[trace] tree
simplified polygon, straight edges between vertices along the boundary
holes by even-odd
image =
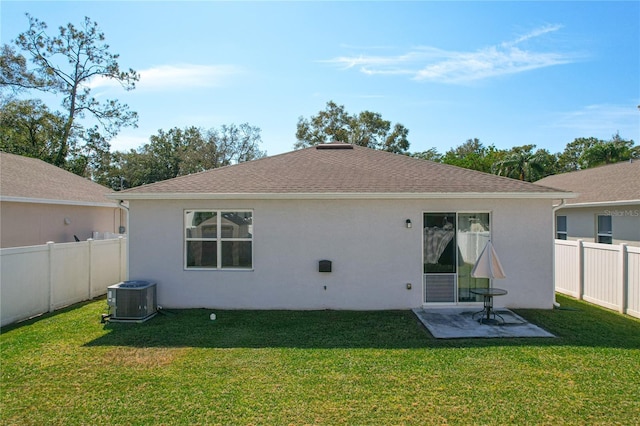
[[[524,146],[515,147],[505,154],[504,158],[494,164],[494,172],[499,175],[531,182],[538,180],[548,174],[554,174],[545,172],[546,168],[555,161],[554,157],[546,150],[540,149],[533,153],[534,145],[522,145]]]
[[[52,163],[59,149],[58,144],[60,140],[62,126],[65,118],[60,114],[49,110],[40,100],[12,100],[3,103],[0,109],[0,150],[10,153],[41,159],[47,162]]]
[[[26,58],[22,55],[16,52],[12,46],[4,44],[0,51],[0,87],[13,89],[14,94],[22,90],[33,89],[40,87],[44,82],[36,80],[36,75],[28,71]]]
[[[66,166],[67,170],[71,171],[79,175],[87,177],[100,184],[107,186],[111,186],[111,178],[114,167],[112,163],[113,156],[110,150],[110,145],[106,139],[94,128],[87,130],[85,144],[81,147],[74,147],[70,153],[70,158]]]
[[[65,122],[64,116],[57,112],[51,112],[40,100],[10,100],[4,102],[0,108],[0,150],[6,152],[40,159],[53,164],[58,153],[62,130]],[[93,127],[84,132],[86,140],[83,145],[78,144],[75,136],[68,140],[69,147],[64,169],[81,176],[87,177],[104,184],[104,180],[110,169],[110,145]]]
[[[540,170],[536,173],[531,176],[529,181],[533,182],[542,178],[559,173],[558,162],[558,154],[554,154],[550,153],[547,149],[539,149],[534,153],[535,161],[540,165]]]
[[[624,140],[616,133],[610,141],[599,141],[585,149],[580,157],[581,162],[585,168],[594,167],[605,164],[610,164],[639,157],[640,151],[637,146],[634,149],[634,140]]]
[[[111,186],[117,189],[121,186],[127,188],[156,182],[195,172],[202,171],[191,167],[184,168],[185,159],[189,159],[191,154],[199,151],[199,162],[203,168],[211,165],[208,153],[213,150],[204,144],[200,129],[193,127],[182,129],[176,127],[166,131],[160,129],[156,135],[150,135],[149,142],[136,150],[132,150],[127,153],[116,153],[115,158],[117,165],[115,170],[121,179],[112,179]],[[195,163],[192,157],[189,164]]]
[[[634,141],[622,139],[617,132],[609,141],[598,139],[594,137],[582,138],[576,138],[573,142],[567,144],[564,151],[558,155],[558,163],[557,172],[561,173],[579,170],[604,164],[608,164],[640,157],[640,146],[634,146]]]
[[[593,136],[588,138],[577,138],[573,141],[567,144],[564,151],[560,154],[558,154],[558,168],[560,173],[575,171],[585,168],[586,165],[583,163],[581,158],[584,152],[591,147],[602,142]]]
[[[410,154],[411,157],[436,162],[441,162],[443,155],[438,152],[436,148],[431,148],[425,151]]]
[[[114,168],[109,174],[108,185],[114,189],[128,188],[207,170],[264,157],[266,153],[258,149],[261,142],[260,129],[245,123],[238,126],[234,124],[224,125],[219,129],[212,128],[206,131],[193,126],[182,129],[176,127],[166,131],[160,129],[157,134],[150,137],[149,142],[136,150],[132,150],[126,153],[116,152],[113,157]]]
[[[266,156],[266,152],[259,149],[261,141],[260,128],[244,123],[238,126],[234,124],[228,125],[222,125],[219,131],[215,129],[210,129],[207,133],[207,138],[216,144],[217,150],[216,162],[215,167],[217,167],[254,160]]]
[[[116,100],[99,101],[91,95],[91,82],[95,79],[104,78],[116,81],[126,90],[133,90],[140,76],[133,70],[121,71],[118,61],[119,55],[111,53],[108,45],[104,44],[105,36],[99,29],[97,24],[86,17],[78,29],[70,23],[65,27],[59,27],[59,35],[51,36],[46,33],[47,24],[27,14],[29,21],[29,29],[17,37],[14,44],[25,52],[33,65],[32,69],[27,68],[27,61],[23,55],[17,53],[10,47],[3,47],[0,63],[2,72],[2,88],[9,87],[15,90],[36,90],[62,95],[62,105],[64,109],[64,120],[53,163],[59,166],[65,166],[70,149],[70,140],[75,136],[86,141],[94,138],[99,129],[109,137],[114,137],[123,126],[136,126],[137,114]],[[88,114],[99,124],[86,131],[79,123]]]
[[[504,151],[499,151],[492,145],[488,147],[483,146],[479,139],[469,139],[461,145],[448,151],[442,158],[443,163],[474,170],[491,173],[494,164],[500,160],[504,154]]]
[[[398,123],[391,127],[391,122],[383,119],[381,114],[367,111],[352,115],[346,112],[344,106],[336,104],[332,101],[328,101],[326,109],[308,119],[299,116],[296,134],[297,141],[293,149],[298,149],[336,141],[345,142],[380,150],[397,153],[406,153],[409,147],[409,142],[407,138],[409,131],[402,125]]]

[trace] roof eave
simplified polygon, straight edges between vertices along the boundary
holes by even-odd
[[[25,197],[5,196],[0,196],[0,201],[5,202],[30,203],[35,204],[64,205],[91,207],[99,207],[118,208],[117,203],[107,201],[103,202],[98,202],[74,200],[68,200],[46,199]]]
[[[215,199],[219,200],[232,199],[236,200],[259,199],[377,199],[435,199],[439,198],[460,199],[482,199],[486,198],[503,199],[565,199],[576,198],[578,194],[567,192],[452,192],[407,193],[356,192],[301,193],[173,193],[115,193],[107,194],[108,198],[115,200],[184,200]]]
[[[640,205],[640,198],[635,200],[627,200],[607,201],[593,202],[575,203],[565,204],[561,209],[568,208],[575,208],[596,207],[615,206],[636,205]]]

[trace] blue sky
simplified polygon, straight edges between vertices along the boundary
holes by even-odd
[[[263,149],[271,155],[293,150],[297,118],[314,116],[332,100],[353,114],[366,110],[380,113],[383,118],[408,127],[411,153],[434,148],[443,153],[473,137],[501,149],[530,143],[557,153],[577,137],[609,138],[618,131],[621,137],[640,143],[640,2],[577,2],[573,1],[497,2],[129,2],[1,1],[1,43],[7,43],[28,27],[25,11],[46,22],[52,34],[69,21],[78,25],[85,15],[98,22],[113,53],[120,53],[120,67],[136,69],[142,77],[135,90],[129,93],[105,81],[92,82],[94,93],[103,98],[117,98],[139,113],[138,129],[125,129],[111,142],[113,151],[139,147],[159,130],[193,125],[206,128],[246,122],[262,129]]]

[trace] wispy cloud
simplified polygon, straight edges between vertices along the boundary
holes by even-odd
[[[427,81],[443,83],[462,84],[504,75],[513,74],[536,69],[574,62],[578,56],[570,53],[528,50],[519,46],[530,40],[560,30],[562,25],[547,25],[536,29],[513,40],[469,52],[461,51],[448,51],[429,46],[416,48],[396,55],[369,55],[363,54],[348,56],[342,56],[323,61],[344,70],[355,69],[364,74],[371,75],[405,75],[417,81]]]
[[[136,86],[137,90],[161,90],[165,91],[174,89],[203,88],[220,87],[227,83],[230,78],[245,71],[241,68],[233,65],[208,65],[186,64],[179,64],[177,65],[163,65],[143,70],[139,70],[140,79]],[[88,87],[95,89],[120,86],[117,82],[111,79],[101,78],[93,80]]]
[[[451,58],[428,65],[416,72],[414,79],[438,82],[453,83],[463,83],[486,79],[503,75],[514,74],[535,69],[568,63],[573,61],[565,55],[557,53],[540,53],[523,50],[513,47],[506,49],[501,49],[497,47],[490,47],[471,53],[461,52],[454,54]]]
[[[635,102],[630,102],[624,105],[599,104],[586,106],[580,109],[575,111],[559,113],[556,118],[549,126],[553,128],[564,128],[574,130],[583,135],[596,136],[601,137],[610,136],[619,131],[623,138],[638,139],[638,109]]]
[[[560,30],[564,26],[555,24],[553,25],[547,25],[536,29],[512,41],[501,44],[506,47],[510,47],[531,39],[550,33]]]

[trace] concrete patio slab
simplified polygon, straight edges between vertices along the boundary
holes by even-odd
[[[533,337],[555,337],[554,335],[533,324],[528,322],[523,318],[507,309],[502,308],[495,311],[504,319],[504,324],[497,325],[481,324],[478,320],[478,315],[471,317],[478,309],[460,308],[441,308],[427,309],[420,308],[412,310],[418,318],[435,338],[442,339],[469,338],[496,338]]]

